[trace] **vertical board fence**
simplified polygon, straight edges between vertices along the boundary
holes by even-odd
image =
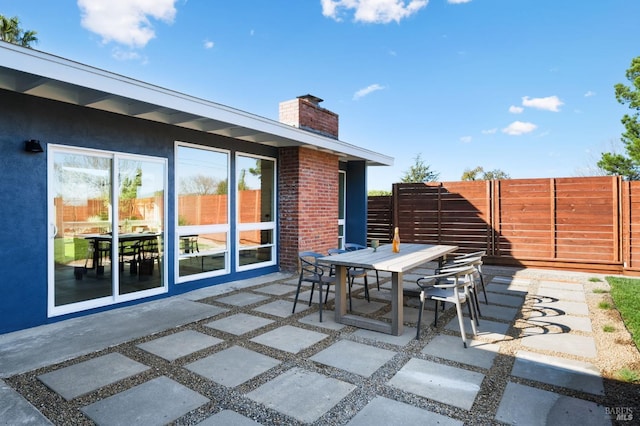
[[[368,239],[377,238],[384,242],[390,241],[393,228],[398,225],[402,241],[420,243],[458,245],[462,251],[487,250],[487,263],[499,265],[515,265],[636,275],[640,274],[640,182],[626,182],[617,177],[582,177],[578,178],[520,179],[412,184],[394,184],[392,196],[371,196],[368,202]]]

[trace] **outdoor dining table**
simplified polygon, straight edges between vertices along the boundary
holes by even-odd
[[[335,292],[335,322],[394,335],[403,335],[403,273],[419,265],[438,259],[442,259],[448,254],[458,250],[458,246],[448,245],[438,245],[402,243],[399,253],[393,253],[391,244],[381,245],[375,252],[373,248],[368,248],[319,258],[318,262],[323,264],[334,265],[337,282]],[[392,276],[391,301],[391,324],[377,320],[347,313],[347,270],[352,267],[391,272]]]

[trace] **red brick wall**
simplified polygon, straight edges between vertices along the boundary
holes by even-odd
[[[300,98],[280,103],[279,110],[279,121],[302,129],[308,130],[337,139],[339,136],[339,119],[337,114],[321,107],[306,99]]]
[[[338,180],[339,166],[338,157],[332,154],[304,148],[282,148],[280,152],[279,171],[279,190],[280,266],[282,270],[293,271],[298,268],[298,252],[308,250],[326,253],[328,249],[337,247],[338,225]]]

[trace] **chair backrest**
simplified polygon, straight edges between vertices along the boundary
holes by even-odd
[[[329,249],[328,252],[329,255],[333,255],[338,254],[345,253],[348,251],[344,249],[333,248],[335,249]]]
[[[473,284],[473,276],[477,269],[472,265],[466,265],[464,266],[457,266],[444,269],[435,274],[426,276],[418,279],[417,284],[421,287],[425,287],[429,286],[445,288],[450,287],[454,287],[459,288]],[[447,281],[453,278],[453,282]],[[469,276],[469,279],[463,279]],[[424,280],[424,284],[420,283]]]
[[[486,256],[486,251],[484,250],[480,250],[482,251],[477,251],[469,253],[454,256],[453,259],[461,259],[473,257],[482,257]]]
[[[354,251],[364,249],[367,247],[360,244],[354,243],[345,243],[344,246],[347,251]]]
[[[317,259],[324,256],[323,254],[311,251],[299,252],[300,265],[301,269],[300,275],[302,280],[314,280],[323,275],[324,271],[322,267],[317,263]]]

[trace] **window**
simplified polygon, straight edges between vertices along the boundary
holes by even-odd
[[[275,188],[276,164],[274,159],[245,155],[236,155],[237,209],[237,270],[244,270],[276,264],[275,247],[276,226],[275,217],[275,206],[276,194]]]
[[[163,244],[164,240],[167,169],[166,159],[120,153],[49,145],[49,214],[52,232],[49,242],[49,316],[55,316],[167,292]]]
[[[177,204],[176,247],[177,253],[176,260],[177,282],[183,282],[201,278],[229,273],[229,169],[229,152],[183,143],[176,143],[176,200]]]

